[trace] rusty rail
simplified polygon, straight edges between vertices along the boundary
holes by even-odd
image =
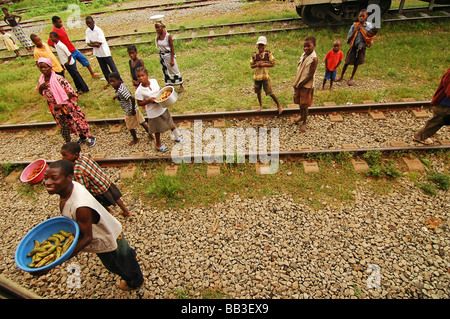
[[[318,115],[338,113],[359,113],[375,111],[382,112],[386,112],[406,110],[413,110],[426,109],[430,108],[430,101],[412,101],[410,102],[400,102],[378,103],[358,104],[327,106],[314,106],[309,108],[309,115]],[[249,110],[230,111],[220,112],[195,113],[187,114],[172,114],[173,120],[177,122],[200,120],[210,121],[220,119],[240,119],[258,117],[275,117],[279,116],[283,117],[295,115],[299,114],[299,109],[296,107],[284,108],[283,114],[279,115],[277,109]],[[23,130],[38,129],[49,129],[55,126],[57,122],[40,122],[38,123],[32,123],[10,124],[0,125],[0,132],[11,132]],[[88,120],[89,124],[94,124],[101,125],[110,124],[110,125],[123,123],[124,117],[116,118],[92,119]]]

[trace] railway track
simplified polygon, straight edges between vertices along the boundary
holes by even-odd
[[[167,29],[173,36],[173,40],[179,40],[210,39],[222,37],[239,36],[250,36],[256,34],[264,34],[286,32],[309,28],[309,27],[301,22],[301,18],[286,18],[284,19],[276,19],[241,22],[237,22],[226,24],[210,25],[195,27],[177,28]],[[389,11],[387,18],[383,19],[383,23],[387,23],[412,22],[424,20],[444,20],[450,18],[450,5],[436,7],[432,13],[428,12],[428,7],[403,9],[402,14],[398,14],[399,10],[397,9]],[[132,44],[154,44],[155,30],[144,30],[124,34],[106,35],[110,47],[123,47]],[[82,52],[91,52],[93,49],[87,46],[84,39],[75,39],[71,42]],[[191,8],[191,5],[185,5],[182,7],[167,7],[166,10],[184,9]],[[0,57],[3,60],[14,58],[14,56]],[[138,10],[135,8],[126,8],[125,10]],[[203,3],[196,6],[208,5],[209,4]],[[33,54],[23,54],[23,56],[30,56]],[[7,52],[3,48],[0,52]],[[99,12],[98,14],[104,14]]]
[[[279,151],[277,153],[277,157],[282,158],[297,158],[308,157],[312,155],[325,154],[335,154],[345,152],[349,152],[357,156],[367,152],[376,151],[388,154],[395,152],[427,152],[439,150],[446,150],[450,149],[450,145],[446,144],[438,145],[401,145],[385,147],[345,147],[329,149],[310,149]],[[370,112],[393,112],[403,110],[418,111],[430,108],[429,101],[409,101],[407,102],[383,103],[373,103],[349,105],[325,106],[316,106],[310,108],[310,115],[336,114]],[[176,123],[199,120],[208,121],[213,121],[221,119],[231,119],[268,118],[276,116],[289,117],[298,115],[298,108],[294,107],[284,109],[283,115],[278,115],[277,109],[236,111],[226,112],[199,113],[183,114],[173,114],[172,117]],[[183,161],[191,163],[206,160],[209,162],[213,162],[217,155],[194,154],[173,156],[169,152],[164,155],[144,156],[101,157],[96,159],[99,164],[104,167],[121,167],[129,165],[130,163],[147,162],[179,162]],[[4,125],[0,125],[0,132],[17,132],[25,130],[46,130],[56,127],[56,122],[46,122],[42,123],[28,123]],[[89,124],[102,125],[114,125],[123,123],[124,118],[109,118],[105,119],[93,119],[89,120]],[[28,165],[33,160],[23,160],[19,161],[8,161],[8,163],[15,165]],[[247,151],[243,156],[250,158],[257,155]],[[267,155],[272,156],[269,150]]]
[[[143,10],[154,9],[160,11],[168,11],[200,7],[213,4],[214,0],[188,0],[181,2],[177,2],[158,4],[148,5],[136,7],[120,7],[115,9],[107,10],[103,10],[91,13],[88,15],[95,16],[104,14]],[[22,28],[32,27],[35,23],[48,22],[48,19],[38,19],[34,20],[21,21]],[[26,13],[29,9],[20,9],[15,11],[11,13],[17,14],[21,14]],[[81,1],[87,4],[91,4],[93,1]],[[9,27],[5,27],[3,30],[8,31],[12,30]]]
[[[385,112],[405,110],[417,110],[430,108],[430,101],[405,101],[403,102],[379,103],[371,103],[329,106],[314,106],[309,108],[309,115],[338,114],[344,113],[375,112]],[[212,121],[220,119],[231,119],[229,118],[240,119],[256,117],[262,118],[278,116],[278,109],[265,109],[261,110],[246,110],[222,112],[193,113],[187,114],[172,114],[173,122],[181,122],[199,120]],[[44,129],[49,129],[56,126],[56,122],[45,122],[33,123],[8,124],[0,125],[0,132],[14,132],[23,130]],[[125,120],[121,117],[117,118],[91,119],[87,121],[91,124],[102,125],[112,125],[121,123]],[[285,117],[299,114],[298,106],[285,108],[281,116]]]

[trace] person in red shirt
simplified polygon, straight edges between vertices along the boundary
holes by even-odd
[[[331,92],[333,83],[336,79],[337,69],[341,63],[343,59],[343,53],[341,50],[341,45],[342,45],[340,40],[336,40],[333,45],[333,49],[329,51],[326,55],[325,60],[325,74],[322,87],[323,91],[327,80],[330,80],[330,85],[329,89]]]
[[[433,117],[428,121],[426,123],[421,130],[420,130],[413,136],[413,140],[426,145],[433,144],[433,142],[430,137],[434,135],[442,126],[450,126],[450,67],[443,76],[437,89],[430,103],[430,105],[434,106]]]
[[[53,16],[52,19],[53,27],[52,31],[57,33],[60,41],[67,46],[68,50],[72,53],[72,57],[73,57],[75,61],[79,61],[82,65],[82,66],[87,68],[93,78],[94,78],[100,75],[95,73],[94,72],[87,58],[78,50],[75,47],[71,42],[64,27],[63,28],[62,20],[57,16]],[[54,48],[55,44],[49,37],[48,44]]]

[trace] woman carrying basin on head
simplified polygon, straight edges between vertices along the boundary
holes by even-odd
[[[183,92],[183,79],[181,74],[178,68],[176,57],[174,49],[173,40],[171,36],[166,30],[166,26],[162,22],[163,15],[154,17],[150,18],[155,21],[156,39],[156,45],[159,52],[162,69],[164,76],[164,80],[166,85],[173,85],[171,86],[179,85],[179,93]]]

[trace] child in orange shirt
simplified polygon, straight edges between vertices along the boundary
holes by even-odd
[[[329,89],[331,92],[333,83],[336,79],[337,69],[341,63],[343,59],[343,52],[339,49],[341,49],[341,40],[336,40],[333,45],[333,49],[328,52],[325,58],[325,74],[322,87],[323,91],[327,80],[330,80],[330,85]]]

